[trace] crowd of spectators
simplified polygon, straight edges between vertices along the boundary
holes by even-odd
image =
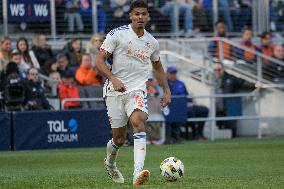
[[[0,97],[2,111],[17,110],[36,110],[53,109],[47,100],[46,94],[51,95],[57,95],[61,101],[67,98],[79,98],[80,94],[79,89],[86,87],[97,87],[101,89],[105,78],[99,73],[94,62],[95,57],[98,52],[99,47],[103,40],[103,36],[97,35],[93,36],[87,46],[82,46],[81,39],[74,37],[61,50],[53,51],[47,43],[45,34],[37,34],[30,42],[24,37],[19,37],[14,48],[9,37],[3,37],[0,42],[0,60],[1,64],[0,77]],[[64,106],[65,109],[72,109],[82,107],[80,102],[67,102]],[[102,97],[98,92],[89,92],[87,97]],[[39,77],[39,73],[44,78],[48,78],[46,82],[42,82]]]
[[[225,22],[220,20],[215,23],[216,30],[216,34],[210,41],[208,45],[208,53],[212,59],[216,62],[220,61],[226,65],[238,67],[248,71],[254,74],[258,73],[257,72],[257,63],[260,63],[262,67],[262,74],[265,79],[275,82],[283,82],[284,74],[283,70],[284,66],[276,62],[278,61],[283,62],[284,50],[282,44],[274,43],[272,39],[273,35],[269,32],[264,32],[259,36],[260,44],[256,45],[253,40],[253,30],[249,27],[244,27],[242,31],[241,40],[238,44],[234,46],[224,41],[218,39],[230,39],[227,30],[227,26]],[[261,53],[269,58],[262,57],[258,59],[256,53]]]

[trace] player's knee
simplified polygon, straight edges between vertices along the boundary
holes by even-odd
[[[146,121],[139,119],[136,120],[132,122],[133,129],[135,133],[138,132],[144,132],[145,130]]]
[[[115,144],[120,147],[121,146],[124,144],[125,140],[126,139],[122,136],[118,136],[113,138]]]

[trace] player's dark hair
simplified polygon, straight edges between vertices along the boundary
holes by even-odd
[[[134,8],[146,8],[148,11],[148,5],[146,1],[142,0],[135,0],[131,3],[130,8],[130,12],[132,12]]]

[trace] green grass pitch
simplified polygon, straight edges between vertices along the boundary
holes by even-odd
[[[262,140],[252,139],[242,139],[224,140],[212,142],[188,142],[178,145],[148,145],[145,167],[150,170],[152,174],[148,183],[140,188],[184,188],[188,189],[203,188],[251,188],[260,189],[277,188],[284,189],[284,138],[271,138]],[[56,150],[42,150],[15,152],[0,152],[0,189],[13,188],[18,189],[33,188],[37,189],[64,188],[72,189],[93,188],[113,188],[117,189],[122,188],[133,188],[132,183],[133,159],[132,147],[123,147],[119,153],[118,165],[126,180],[125,184],[114,184],[108,177],[103,166],[103,161],[105,153],[105,148],[74,149]],[[175,156],[182,160],[185,166],[185,173],[183,178],[175,182],[166,182],[159,174],[159,166],[162,160],[170,156]]]

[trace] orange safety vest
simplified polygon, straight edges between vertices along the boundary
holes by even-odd
[[[216,40],[216,44],[215,57],[219,57],[218,58],[220,57],[221,49],[221,44],[223,47],[223,58],[226,59],[231,59],[231,45],[227,43],[221,41],[217,41],[217,39],[220,37],[216,36],[212,38],[215,40]]]
[[[103,81],[103,77],[96,77],[99,76],[98,71],[88,67],[84,65],[79,65],[81,66],[77,69],[76,74],[75,76],[77,81],[78,81],[80,85],[87,86],[92,85],[96,85],[100,86],[101,85]]]
[[[247,51],[246,52],[245,50],[243,55],[245,60],[250,61],[255,61],[256,57],[255,54]],[[247,45],[249,44],[243,44],[245,43],[241,44],[244,45],[244,46],[253,50],[257,50],[256,49],[255,45],[251,44]]]
[[[273,50],[271,46],[267,46],[269,47],[261,47],[260,50],[261,48],[261,53],[262,53],[270,57],[274,56],[273,55]],[[262,63],[264,63],[268,64],[269,62],[269,60],[264,58],[261,59]]]
[[[78,89],[76,85],[74,84],[70,84],[64,83],[63,81],[61,82],[60,82],[58,86],[59,92],[59,97],[61,101],[65,99],[66,98],[80,98]],[[80,106],[80,102],[78,101],[73,101],[75,102],[69,101],[71,102],[66,102],[64,105],[64,109],[69,109],[69,107],[73,107]]]
[[[230,59],[231,57],[231,45],[227,43],[220,41],[218,41],[216,53],[216,56],[219,57],[221,52],[220,49],[221,45],[223,45],[223,55],[225,59]]]

